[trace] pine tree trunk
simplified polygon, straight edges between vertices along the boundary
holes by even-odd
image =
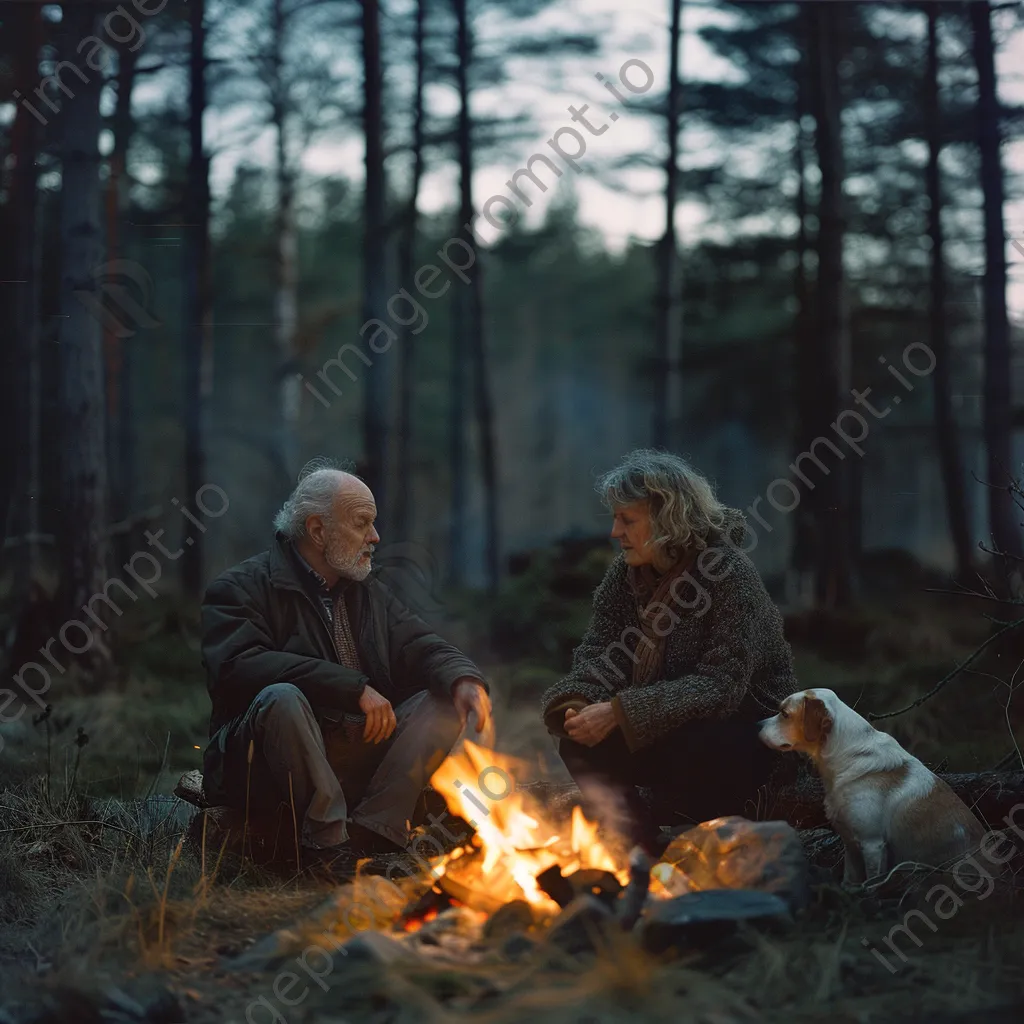
[[[669,46],[669,80],[666,100],[665,221],[664,235],[656,248],[657,262],[657,292],[655,304],[656,359],[655,364],[655,411],[653,429],[653,442],[656,447],[669,447],[677,440],[674,429],[679,415],[679,363],[680,319],[677,272],[678,258],[675,218],[678,189],[678,148],[680,95],[679,70],[682,0],[672,0]]]
[[[9,201],[15,231],[11,244],[13,283],[4,286],[13,299],[14,329],[11,364],[11,403],[14,412],[10,438],[13,455],[6,536],[18,539],[14,554],[13,604],[19,609],[27,599],[32,579],[36,579],[39,567],[40,429],[41,381],[38,302],[41,247],[36,162],[42,141],[42,125],[28,110],[18,105],[11,133],[12,168]],[[13,7],[13,37],[20,41],[15,79],[26,82],[37,77],[39,49],[42,43],[41,9],[33,5]]]
[[[362,0],[362,51],[364,71],[363,98],[363,123],[365,146],[362,312],[364,323],[370,319],[385,320],[386,283],[387,279],[385,208],[386,193],[384,171],[383,124],[383,70],[381,46],[379,3],[375,0]],[[389,433],[387,365],[371,344],[371,364],[367,369],[364,395],[363,428],[364,478],[375,495],[379,517],[385,531],[390,517],[389,496],[386,492]],[[365,336],[371,340],[376,333],[370,328]],[[383,351],[383,341],[377,345]]]
[[[493,592],[497,587],[500,574],[500,534],[498,517],[497,473],[493,425],[494,417],[488,373],[483,310],[483,292],[480,253],[472,228],[473,210],[472,196],[473,150],[469,76],[473,60],[473,41],[466,0],[454,0],[457,23],[457,79],[459,98],[457,137],[460,178],[460,206],[458,231],[465,233],[476,252],[476,259],[467,273],[470,281],[456,299],[456,304],[465,304],[458,323],[464,333],[463,351],[470,359],[483,491],[485,526],[485,564],[487,585]]]
[[[466,556],[465,542],[467,519],[467,474],[465,413],[467,341],[467,303],[463,286],[457,286],[451,305],[451,356],[449,378],[449,465],[450,469],[449,522],[449,582],[457,585],[463,582]],[[452,0],[457,22],[457,39],[456,54],[459,65],[459,93],[468,92],[468,69],[464,66],[468,56],[467,10],[463,0]],[[464,189],[465,173],[462,167],[464,151],[468,149],[469,113],[463,104],[460,108],[458,127],[458,153],[460,164],[460,193]],[[455,233],[458,237],[463,229],[462,207],[460,199],[460,217]],[[464,143],[463,132],[467,137]]]
[[[104,347],[106,359],[108,398],[107,438],[112,518],[118,522],[126,521],[132,513],[135,490],[134,470],[135,428],[131,386],[132,354],[136,339],[123,337],[115,321],[104,323]],[[128,190],[124,182],[128,150],[135,126],[131,111],[131,101],[140,50],[121,45],[118,50],[117,95],[113,121],[113,145],[108,162],[106,254],[108,263],[123,258],[121,227],[128,204]],[[123,565],[134,551],[131,530],[121,530],[113,538],[116,562]]]
[[[983,286],[984,327],[984,405],[983,426],[987,457],[989,520],[992,542],[997,552],[1009,557],[997,559],[997,567],[1006,576],[1018,567],[1012,556],[1021,556],[1021,542],[1013,502],[1007,488],[1013,472],[1011,427],[1011,359],[1006,297],[1005,233],[1003,220],[1004,188],[1001,160],[1001,129],[989,3],[972,1],[969,5],[973,36],[974,55],[978,73],[978,120],[984,219],[985,272]]]
[[[289,489],[293,486],[298,469],[298,429],[301,393],[295,342],[298,321],[297,304],[297,237],[295,219],[295,181],[287,146],[287,124],[288,102],[284,72],[284,38],[287,30],[284,0],[273,0],[271,18],[274,49],[271,58],[271,116],[275,134],[275,151],[274,170],[276,190],[273,249],[274,271],[274,335],[279,358],[278,383],[280,399],[280,427],[279,459],[285,483]]]
[[[413,483],[414,476],[413,457],[414,432],[413,410],[416,367],[415,350],[416,338],[410,325],[402,327],[399,342],[399,375],[398,446],[397,454],[394,531],[398,539],[408,540],[412,533]],[[399,279],[404,287],[410,286],[416,269],[415,257],[418,221],[417,205],[424,164],[424,109],[426,0],[417,0],[415,30],[415,82],[413,104],[412,166],[409,198],[398,253]]]
[[[798,60],[795,71],[796,89],[794,162],[797,179],[796,207],[797,223],[794,293],[796,308],[793,325],[794,341],[793,376],[796,392],[795,452],[805,451],[815,436],[818,394],[815,371],[817,363],[816,338],[812,328],[813,318],[811,290],[806,268],[810,246],[807,224],[809,214],[806,173],[806,134],[803,121],[809,110],[808,91],[810,30],[811,22],[804,8],[798,12],[794,25],[800,43]],[[801,492],[801,501],[795,510],[789,574],[787,578],[787,603],[794,606],[805,605],[812,598],[815,567],[818,563],[816,517],[817,491],[805,487]]]
[[[207,104],[206,85],[205,0],[191,0],[188,11],[191,30],[189,68],[190,91],[188,124],[190,145],[184,237],[185,325],[184,381],[186,494],[190,504],[206,481],[205,444],[206,413],[212,382],[212,348],[209,223],[209,161],[204,149],[203,120]],[[186,518],[181,572],[183,593],[190,598],[198,598],[202,587],[202,532]]]
[[[98,143],[101,124],[100,103],[103,76],[90,70],[87,81],[75,86],[75,96],[63,102],[62,182],[60,208],[61,269],[59,286],[61,314],[59,336],[60,351],[62,488],[61,517],[61,608],[68,619],[82,620],[82,607],[105,583],[107,536],[107,476],[105,430],[105,395],[101,324],[86,305],[95,306],[97,297],[96,269],[102,261],[100,158]],[[67,647],[85,648],[75,659],[88,675],[99,676],[109,665],[109,649],[91,633],[89,638],[77,629],[68,631]],[[93,5],[66,7],[64,35],[69,54],[78,41],[95,33],[98,21]]]
[[[820,188],[817,291],[819,360],[817,365],[819,402],[814,434],[823,437],[835,437],[829,425],[837,419],[844,398],[850,394],[850,355],[848,317],[843,260],[845,223],[842,190],[844,174],[838,65],[841,49],[839,40],[844,12],[841,5],[812,4],[807,6],[814,28],[811,51],[814,71],[812,94],[816,124],[815,141],[821,182]],[[850,525],[852,494],[849,460],[853,453],[845,451],[842,458],[832,457],[828,472],[817,486],[820,491],[816,505],[819,554],[817,599],[828,607],[848,604],[852,594],[852,569],[850,557],[855,537]]]
[[[942,147],[942,125],[939,88],[938,26],[939,4],[933,0],[926,7],[928,23],[927,63],[924,99],[928,156],[926,183],[929,202],[929,234],[931,242],[930,336],[935,365],[932,375],[936,437],[946,499],[947,516],[954,547],[958,577],[965,580],[972,569],[972,559],[964,485],[964,471],[960,442],[951,400],[951,370],[945,306],[947,292],[944,259],[944,237],[941,214],[943,205],[940,172],[940,158]]]
[[[466,303],[463,295],[456,293],[451,304],[451,350],[449,376],[449,402],[448,415],[450,487],[449,494],[449,560],[448,581],[455,586],[464,582],[466,549],[465,542],[467,519],[467,474],[465,409],[466,383],[465,367],[467,350],[466,339]]]

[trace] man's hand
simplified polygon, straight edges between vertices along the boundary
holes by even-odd
[[[611,702],[602,702],[590,705],[578,711],[572,707],[566,710],[564,721],[565,731],[572,740],[585,746],[592,747],[603,741],[617,726],[616,720]]]
[[[460,718],[460,724],[464,729],[470,711],[474,711],[476,718],[476,729],[478,734],[484,733],[490,725],[492,712],[490,699],[488,694],[479,680],[472,677],[465,677],[456,681],[452,688],[452,696],[455,706]]]
[[[390,702],[370,686],[366,685],[358,703],[359,708],[367,716],[363,734],[364,742],[378,743],[389,738],[395,729],[397,724],[395,715]]]

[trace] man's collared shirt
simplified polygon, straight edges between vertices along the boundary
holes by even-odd
[[[345,599],[345,591],[350,581],[343,578],[332,589],[325,578],[309,565],[293,545],[292,550],[298,563],[308,576],[311,586],[324,611],[325,616],[331,627],[335,649],[341,664],[356,671],[365,672],[356,644]]]

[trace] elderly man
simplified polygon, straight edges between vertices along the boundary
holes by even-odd
[[[211,739],[204,756],[204,777],[208,798],[233,807],[294,805],[305,863],[345,870],[358,857],[401,849],[423,787],[457,740],[471,711],[481,732],[492,714],[487,686],[477,666],[402,606],[382,582],[370,575],[372,550],[378,541],[374,495],[358,477],[335,469],[317,468],[304,474],[276,517],[274,546],[222,574],[207,588],[202,609],[202,649],[212,704]]]

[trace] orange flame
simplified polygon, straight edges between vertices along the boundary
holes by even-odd
[[[441,873],[459,874],[460,882],[504,903],[518,898],[546,911],[557,911],[557,905],[537,885],[536,876],[556,863],[565,875],[582,868],[596,868],[611,871],[623,885],[628,882],[628,871],[619,867],[597,837],[597,827],[586,819],[579,807],[574,807],[568,844],[538,816],[527,811],[523,794],[516,790],[514,779],[517,768],[515,760],[465,740],[461,752],[449,756],[432,776],[431,784],[446,800],[449,810],[471,824],[476,830],[483,855],[459,862],[463,852],[460,848],[442,860]]]

